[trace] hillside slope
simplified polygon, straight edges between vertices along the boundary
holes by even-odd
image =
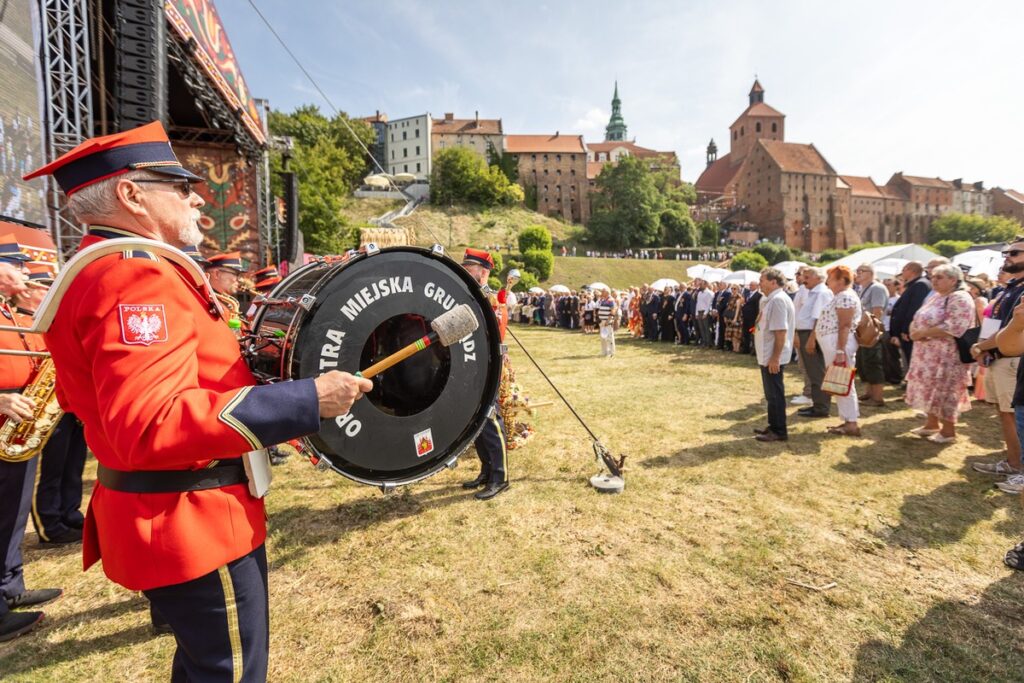
[[[542,286],[562,284],[575,288],[597,281],[603,282],[614,288],[622,288],[641,285],[662,278],[672,278],[682,282],[687,279],[686,268],[694,264],[693,261],[623,259],[607,258],[571,257],[559,257],[555,256],[553,274]]]

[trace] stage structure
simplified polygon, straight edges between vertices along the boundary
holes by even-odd
[[[41,123],[35,161],[54,158],[88,138],[134,127],[156,119],[163,121],[180,160],[209,181],[197,189],[206,201],[201,222],[204,251],[241,251],[246,260],[262,266],[277,249],[280,228],[270,200],[266,121],[267,105],[251,96],[212,0],[8,0],[10,16],[19,18],[19,34],[30,47],[34,33],[37,83],[21,87],[23,100],[35,95],[34,120]],[[62,195],[51,180],[45,191],[42,185],[19,188],[29,207],[33,196],[46,197],[41,215],[11,216],[48,224],[59,252],[66,256],[75,250],[84,230],[65,213]],[[29,40],[25,41],[24,17],[31,17]],[[25,81],[25,49],[21,49],[20,73]],[[2,179],[6,185],[13,174],[5,172]],[[3,16],[0,29],[12,23]],[[20,123],[28,116],[19,110]],[[12,33],[0,30],[0,38]]]

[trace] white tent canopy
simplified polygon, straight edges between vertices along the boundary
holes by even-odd
[[[796,274],[800,267],[805,266],[805,263],[798,261],[784,261],[774,265],[773,267],[781,271],[786,278],[791,280],[795,279]]]
[[[710,283],[715,283],[721,281],[730,274],[730,270],[715,268],[708,268],[700,278]]]
[[[865,263],[874,264],[884,260],[893,259],[903,259],[907,261],[918,261],[925,264],[932,259],[937,257],[937,254],[917,244],[903,244],[864,249],[822,266],[828,268],[838,265],[844,265],[853,270],[858,266]]]
[[[974,276],[984,273],[994,280],[998,277],[998,273],[1004,262],[1001,251],[986,249],[969,251],[953,256],[952,264],[962,267],[966,267],[968,274]]]

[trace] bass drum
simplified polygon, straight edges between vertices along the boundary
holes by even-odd
[[[299,269],[279,283],[253,320],[254,339],[247,352],[253,371],[266,381],[310,378],[335,369],[354,374],[431,332],[430,322],[459,304],[469,304],[481,323],[471,335],[449,347],[434,345],[373,378],[374,389],[354,404],[348,415],[322,420],[319,433],[305,438],[306,445],[335,471],[355,481],[388,489],[421,480],[452,465],[474,440],[491,413],[499,389],[501,352],[497,322],[488,297],[461,266],[443,255],[441,247],[430,250],[403,246],[379,251],[372,247],[342,263],[315,262]]]

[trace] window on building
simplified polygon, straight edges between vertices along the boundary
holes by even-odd
[[[407,131],[403,131],[403,140],[406,140],[407,138]]]
[[[404,171],[407,172],[408,172],[409,169],[408,164],[405,164],[404,167]]]
[[[549,161],[549,157],[548,154],[544,154],[543,156],[543,160],[544,162],[548,162]]]
[[[742,126],[741,125],[740,132],[740,136],[743,136],[745,132],[744,129],[746,127]]]
[[[416,171],[419,172],[421,171],[421,164],[422,163],[418,162],[416,164]]]
[[[532,161],[536,161],[537,159],[537,155],[535,154],[531,154],[531,159]]]
[[[756,122],[755,127],[755,132],[760,133],[761,131],[761,124],[760,122]]]
[[[774,122],[772,124],[772,132],[775,133],[777,132],[777,124],[778,123]]]
[[[395,152],[393,149],[391,152],[391,159],[394,160],[395,156]]]
[[[408,148],[403,148],[403,157],[408,157]]]
[[[420,146],[416,146],[416,155],[419,156],[421,152],[421,150]]]
[[[415,129],[415,137],[418,138],[420,137],[420,129],[416,128],[418,129]]]
[[[561,162],[561,154],[557,154],[556,156],[556,160],[557,162]]]
[[[561,169],[559,169],[556,171],[556,175],[561,176],[562,172]]]
[[[733,133],[733,139],[734,141],[737,140],[738,136],[737,131],[734,130]]]

